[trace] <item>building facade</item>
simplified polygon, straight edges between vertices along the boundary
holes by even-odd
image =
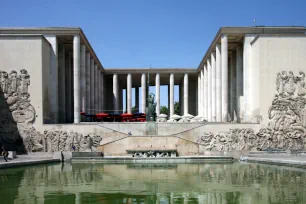
[[[111,112],[120,113],[124,112],[123,100],[126,100],[126,109],[127,113],[132,113],[132,88],[135,88],[135,100],[140,112],[144,112],[147,106],[146,101],[148,94],[148,85],[156,87],[156,114],[160,115],[160,86],[168,85],[169,116],[174,116],[174,86],[179,85],[180,115],[190,115],[201,117],[210,123],[226,124],[233,123],[267,125],[274,116],[271,104],[275,99],[275,95],[283,97],[305,97],[306,45],[306,27],[221,27],[217,33],[197,68],[175,68],[163,69],[159,68],[127,69],[107,69],[103,67],[82,30],[78,28],[0,28],[0,62],[2,99],[1,106],[2,112],[7,111],[11,114],[14,121],[19,120],[23,123],[32,123],[34,127],[40,131],[44,131],[46,124],[78,124],[84,122],[81,116],[81,112],[92,114],[103,112]],[[306,118],[305,102],[302,102],[302,115],[297,116],[305,124]],[[31,104],[31,108],[23,109],[17,104]],[[6,101],[18,101],[14,96],[19,96],[21,102],[10,104]],[[126,99],[123,98],[123,90],[126,90]],[[142,99],[138,98],[141,90]],[[18,106],[18,111],[13,108]],[[281,118],[286,116],[275,116]]]

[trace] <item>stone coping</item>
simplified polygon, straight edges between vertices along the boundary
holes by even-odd
[[[95,158],[91,157],[85,158],[86,157],[78,158],[73,158],[71,159],[71,163],[99,163],[112,164],[133,163],[160,164],[164,164],[195,163],[231,163],[235,160],[231,157],[223,156],[192,156],[174,157],[158,158],[150,157],[146,158],[140,157],[141,158],[136,157],[120,156],[114,157],[116,156],[107,156],[103,158]]]
[[[32,165],[42,164],[53,163],[60,162],[60,159],[46,158],[42,158],[44,159],[37,159],[21,160],[23,161],[18,160],[14,160],[7,162],[1,162],[0,165],[0,169],[6,168],[21,167]]]
[[[274,158],[255,157],[246,157],[242,159],[244,160],[242,161],[250,162],[268,164],[281,166],[285,166],[302,168],[306,169],[306,157],[281,157],[277,158],[273,157]]]

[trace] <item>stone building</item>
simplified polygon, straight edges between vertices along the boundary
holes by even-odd
[[[103,112],[123,112],[123,99],[126,101],[128,114],[132,112],[132,88],[135,88],[136,97],[135,101],[141,113],[146,109],[146,98],[148,94],[147,83],[156,88],[156,114],[160,115],[160,85],[168,85],[169,116],[174,115],[174,86],[179,85],[180,115],[191,115],[204,118],[208,123],[205,127],[210,131],[230,129],[228,124],[234,122],[245,127],[258,129],[271,123],[273,110],[271,105],[276,95],[282,97],[305,97],[306,43],[306,27],[260,27],[221,27],[214,38],[197,68],[176,68],[110,69],[104,68],[81,28],[0,28],[0,56],[1,88],[5,99],[17,95],[29,101],[34,110],[33,127],[42,132],[47,129],[53,129],[78,130],[83,133],[100,132],[93,125],[82,121],[81,112],[92,114]],[[121,124],[105,124],[104,126],[120,132],[126,133],[131,130],[140,135],[146,135],[147,124],[141,124],[132,128]],[[180,131],[171,131],[170,124],[159,124],[167,130],[165,135],[173,135]],[[305,125],[305,102],[302,102],[302,116],[297,116]],[[196,126],[196,124],[182,124],[180,126],[182,132]],[[13,113],[13,119],[22,118],[24,114]],[[152,134],[159,135],[162,128],[156,128]],[[24,89],[24,91],[8,91],[14,89],[14,83],[18,90]],[[84,131],[84,126],[74,126],[78,124],[90,127]],[[122,95],[124,88],[126,92],[126,99]],[[139,100],[139,88],[143,97]],[[6,107],[4,103],[2,110]]]

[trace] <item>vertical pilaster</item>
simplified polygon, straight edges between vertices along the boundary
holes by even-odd
[[[184,115],[187,115],[189,113],[188,108],[189,108],[188,103],[188,75],[186,72],[184,75]]]
[[[170,118],[173,114],[174,116],[174,75],[172,72],[170,75]]]
[[[73,84],[74,96],[74,123],[80,123],[80,81],[80,36],[78,35],[74,35],[73,40],[73,80],[74,86]]]
[[[142,99],[142,112],[145,113],[146,113],[146,75],[144,72],[141,76],[141,83]]]
[[[222,45],[218,44],[216,46],[216,121],[218,122],[222,122],[222,80],[221,63],[221,46]]]
[[[105,112],[105,81],[104,74],[105,73],[101,72],[101,104],[102,102],[101,107],[102,112]],[[122,96],[122,93],[121,94]]]
[[[127,76],[127,113],[131,114],[132,112],[132,75],[129,73]]]
[[[229,122],[227,121],[228,111],[228,39],[227,35],[223,34],[221,37],[221,56],[222,82],[222,122]]]
[[[156,114],[157,116],[160,115],[160,75],[158,72],[156,75],[156,80],[155,78],[156,82],[155,84],[156,88]]]
[[[204,71],[205,73],[204,68],[205,70],[204,66],[202,69],[201,67],[201,73],[200,71],[201,75],[201,114],[207,121],[207,112],[205,108],[205,96],[206,98],[205,93],[205,80]]]
[[[211,115],[212,122],[216,122],[216,65],[215,54],[213,53],[211,53],[211,108],[212,112]]]

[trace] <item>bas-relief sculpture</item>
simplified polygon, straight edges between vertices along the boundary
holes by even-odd
[[[49,130],[51,131],[45,131],[44,134],[45,139],[47,144],[46,151],[51,152],[65,151],[86,152],[97,151],[96,147],[97,148],[102,140],[102,137],[97,135],[95,136],[83,135],[79,133],[75,132],[72,132],[68,133],[65,131],[53,130]]]
[[[276,93],[273,101],[268,113],[269,121],[266,128],[260,129],[258,133],[254,133],[253,129],[233,129],[228,132],[215,134],[211,133],[206,133],[200,138],[199,143],[205,146],[207,150],[227,151],[236,150],[240,151],[243,150],[250,150],[254,148],[261,150],[268,149],[289,150],[301,150],[305,148],[306,142],[306,98],[305,73],[301,71],[298,76],[294,76],[294,73],[290,71],[288,72],[284,71],[277,74],[276,85]]]
[[[22,69],[19,74],[13,69],[9,74],[4,71],[0,71],[0,143],[4,144],[7,149],[16,151],[20,153],[46,151],[56,152],[54,151],[72,151],[72,146],[74,146],[76,151],[96,151],[96,147],[99,146],[102,136],[84,136],[78,133],[68,133],[64,131],[47,131],[43,134],[39,133],[33,126],[36,116],[35,109],[30,102],[30,95],[28,92],[28,88],[30,84],[30,76],[26,70]]]

